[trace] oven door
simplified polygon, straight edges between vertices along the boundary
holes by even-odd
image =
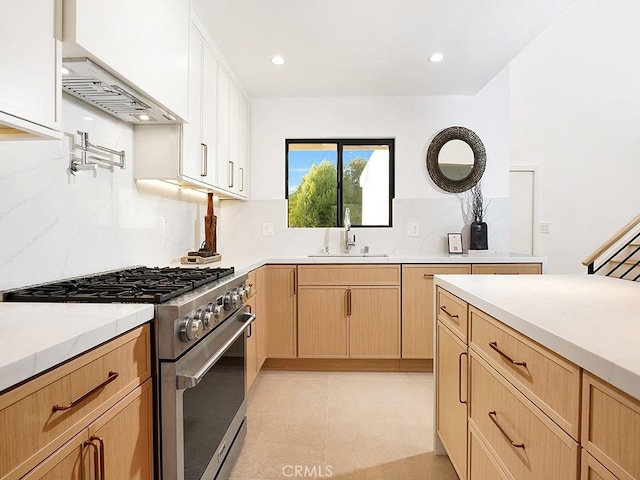
[[[244,421],[246,414],[245,391],[246,331],[255,318],[244,306],[230,317],[177,361],[161,363],[161,430],[163,480],[210,480],[216,478],[225,459],[240,448],[245,431]]]

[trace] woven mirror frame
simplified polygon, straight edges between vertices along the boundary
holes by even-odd
[[[469,190],[479,182],[485,170],[486,164],[486,151],[484,145],[478,135],[469,129],[458,126],[452,126],[444,129],[434,136],[428,148],[426,156],[426,164],[428,173],[435,184],[444,191],[452,193],[460,193]],[[452,180],[444,174],[439,165],[438,158],[441,150],[445,144],[452,140],[460,140],[466,143],[472,150],[474,157],[474,164],[469,174],[464,178],[460,180]]]

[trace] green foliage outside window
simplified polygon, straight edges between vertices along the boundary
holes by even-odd
[[[289,196],[289,227],[331,227],[336,225],[337,211],[336,203],[337,181],[337,170],[329,161],[325,160],[318,165],[313,165],[310,171],[303,178],[301,183],[296,192]]]
[[[329,227],[336,226],[337,210],[336,202],[337,182],[337,170],[333,164],[326,160],[317,165],[313,165],[309,173],[304,176],[298,190],[289,196],[289,227]],[[350,208],[352,224],[359,226],[362,222],[362,188],[359,184],[360,176],[366,165],[366,160],[359,158],[355,158],[344,167],[343,190],[343,205]]]

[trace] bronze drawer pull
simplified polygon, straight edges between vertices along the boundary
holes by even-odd
[[[521,366],[526,368],[527,367],[526,362],[522,362],[516,361],[513,359],[508,355],[499,349],[497,342],[493,341],[494,342],[489,342],[489,346],[505,359],[511,363],[515,365]]]
[[[425,279],[433,278],[434,276],[434,274],[424,274],[423,277]]]
[[[101,383],[92,389],[81,396],[73,400],[69,403],[65,405],[54,405],[52,409],[53,412],[61,411],[70,409],[87,398],[89,396],[116,379],[120,375],[116,372],[110,371],[106,380]]]
[[[454,315],[450,313],[446,310],[446,306],[441,306],[440,309],[441,310],[449,317],[452,318],[459,318],[459,316],[458,315]]]
[[[524,449],[525,447],[524,443],[515,443],[509,436],[505,431],[499,424],[496,417],[497,417],[497,413],[494,411],[492,411],[488,413],[489,418],[493,421],[493,422],[506,439],[507,439],[514,448],[520,448]]]

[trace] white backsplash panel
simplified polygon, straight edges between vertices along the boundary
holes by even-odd
[[[341,252],[345,234],[343,228],[287,228],[287,200],[260,200],[246,202],[223,202],[220,215],[221,224],[219,249],[225,257],[238,258],[252,256],[257,252],[264,257],[304,256],[323,252],[326,245],[331,253]],[[424,255],[447,252],[447,233],[463,232],[463,249],[468,250],[468,228],[465,228],[460,202],[456,194],[443,198],[409,199],[395,199],[393,205],[393,228],[353,228],[356,238],[356,250],[360,251],[367,245],[371,253],[382,253],[390,255]],[[505,198],[492,198],[488,207],[485,220],[488,224],[489,234],[489,249],[507,253],[509,242],[509,201]],[[407,222],[419,223],[419,236],[407,236]],[[263,236],[262,223],[274,223],[274,236]]]
[[[62,109],[65,138],[59,141],[36,141],[0,142],[0,290],[7,289],[136,265],[165,265],[176,260],[187,251],[195,248],[200,240],[201,217],[206,213],[206,196],[195,197],[190,193],[137,185],[133,178],[133,130],[131,126],[64,95]],[[74,142],[78,143],[77,130],[88,131],[90,142],[118,150],[125,150],[127,165],[125,170],[99,168],[96,175],[86,170],[75,177],[67,171]]]

